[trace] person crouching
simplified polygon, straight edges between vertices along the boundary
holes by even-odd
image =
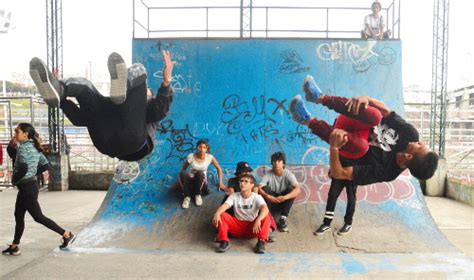
[[[218,240],[220,244],[216,251],[220,253],[226,252],[231,246],[228,234],[230,233],[233,237],[240,238],[258,238],[254,251],[259,254],[265,253],[265,244],[268,240],[270,229],[271,220],[268,208],[262,196],[251,191],[255,184],[255,178],[250,174],[242,174],[239,180],[241,191],[232,193],[225,202],[216,211],[212,220],[213,225],[218,228]],[[234,216],[224,212],[231,207],[234,209]]]

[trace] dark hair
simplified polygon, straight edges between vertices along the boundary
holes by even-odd
[[[271,163],[276,162],[278,160],[282,160],[285,165],[286,163],[286,157],[284,153],[280,152],[276,152],[271,155]]]
[[[241,174],[239,177],[239,179],[246,178],[247,178],[251,179],[251,183],[255,184],[255,179],[253,175],[249,173],[243,173],[245,174]]]
[[[203,139],[202,139],[198,141],[196,145],[196,147],[200,146],[201,144],[205,144],[207,146],[208,152],[209,153],[211,152],[211,148],[207,140]]]
[[[414,154],[412,160],[407,163],[407,166],[413,176],[420,180],[426,180],[432,177],[437,168],[438,164],[438,159],[439,159],[438,155],[434,152],[430,151],[430,152],[424,155],[420,154]]]
[[[382,9],[381,3],[378,1],[374,1],[371,6],[371,9],[373,9],[375,5],[379,6],[380,9]]]
[[[36,149],[40,152],[43,152],[43,150],[41,146],[41,141],[38,133],[37,133],[32,125],[28,123],[20,123],[19,125],[18,123],[18,128],[23,132],[27,133],[28,137],[28,139],[32,139],[34,141],[34,145]]]

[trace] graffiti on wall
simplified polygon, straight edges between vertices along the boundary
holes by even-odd
[[[314,203],[326,204],[331,181],[328,175],[329,168],[325,165],[298,165],[287,167],[296,177],[301,189],[301,194],[295,199],[295,204]],[[411,198],[415,195],[414,185],[410,181],[410,176],[407,170],[397,179],[391,182],[384,182],[362,186],[358,186],[357,191],[357,202],[366,202],[372,204],[380,204],[389,201],[393,201],[402,202]],[[260,178],[264,173],[270,169],[270,167],[260,166],[255,170]],[[344,190],[339,197],[339,200],[347,202],[347,197]]]
[[[195,146],[196,138],[191,132],[189,128],[189,124],[185,124],[183,128],[176,128],[174,125],[172,120],[167,119],[161,122],[157,129],[160,135],[164,137],[169,144],[170,148],[168,153],[165,157],[166,161],[174,159],[181,163],[185,159],[187,155],[195,150]]]
[[[303,60],[296,50],[292,49],[286,49],[282,51],[281,50],[280,57],[282,61],[279,66],[279,72],[283,74],[292,74],[297,73],[308,72],[311,68],[307,66],[304,65],[304,61]]]
[[[257,142],[261,140],[272,140],[281,136],[281,129],[277,120],[277,115],[289,119],[289,114],[286,103],[287,99],[278,100],[274,98],[268,98],[263,95],[251,97],[251,101],[242,100],[238,94],[232,94],[224,98],[222,105],[223,111],[221,115],[221,122],[226,125],[228,135],[238,135],[240,139],[247,144]]]
[[[395,62],[397,55],[395,51],[390,47],[384,44],[381,44],[376,41],[369,40],[366,44],[362,45],[356,43],[345,41],[339,41],[328,43],[321,43],[316,49],[316,53],[318,58],[324,61],[337,61],[346,64],[352,64],[355,72],[365,72],[371,68],[372,66],[377,64],[382,65],[389,65]]]
[[[195,81],[193,78],[192,74],[187,74],[189,75],[184,76],[180,74],[174,74],[172,77],[171,85],[175,93],[190,94],[198,95],[201,91],[201,82],[199,81]],[[163,74],[162,70],[160,70],[153,73],[153,77],[159,80],[160,82],[163,78]]]

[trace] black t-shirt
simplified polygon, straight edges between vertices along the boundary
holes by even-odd
[[[393,110],[388,116],[382,119],[381,123],[377,126],[375,126],[369,140],[370,141],[370,145],[379,147],[383,150],[387,152],[392,152],[397,153],[403,151],[406,147],[409,142],[415,142],[419,141],[419,136],[418,132],[412,125],[408,123],[395,112]]]
[[[365,185],[380,182],[386,182],[395,180],[404,170],[398,166],[395,160],[397,153],[404,150],[409,142],[414,142],[419,141],[419,136],[418,132],[412,125],[408,123],[396,113],[392,111],[389,115],[382,120],[381,124],[375,127],[371,137],[371,143],[368,151],[361,159],[348,159],[341,157],[341,163],[344,167],[353,166],[353,182],[357,185]]]
[[[239,180],[239,177],[233,177],[228,180],[228,184],[227,186],[231,188],[233,188],[234,192],[241,192]]]

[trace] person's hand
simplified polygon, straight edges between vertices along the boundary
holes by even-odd
[[[357,97],[353,97],[348,100],[345,104],[347,106],[347,110],[348,112],[352,112],[354,115],[358,115],[361,108],[362,108],[366,109],[369,104],[369,100],[368,97],[364,96],[359,96]]]
[[[218,187],[218,191],[223,190],[225,191],[227,189],[225,185],[223,183],[219,182]]]
[[[267,195],[266,200],[274,204],[276,204],[280,203],[275,197],[271,195]]]
[[[163,81],[162,85],[165,87],[169,86],[172,80],[172,74],[173,68],[176,63],[176,61],[172,61],[170,52],[166,50],[163,50],[162,53],[164,65],[163,72]]]
[[[347,136],[347,132],[343,131],[345,130],[338,129],[334,129],[331,133],[329,137],[329,143],[332,149],[333,148],[340,148],[345,145],[348,141]]]
[[[276,201],[277,199],[278,203],[282,203],[282,202],[286,201],[286,200],[285,196],[278,196],[277,198],[276,196]]]
[[[10,141],[9,144],[10,145],[12,146],[17,145],[18,142],[17,141],[15,136],[13,136]]]
[[[253,227],[253,233],[256,234],[260,232],[261,230],[261,221],[258,219],[257,218],[254,222]]]
[[[220,225],[219,224],[221,221],[220,215],[215,214],[213,217],[212,222],[212,223],[216,228]]]

